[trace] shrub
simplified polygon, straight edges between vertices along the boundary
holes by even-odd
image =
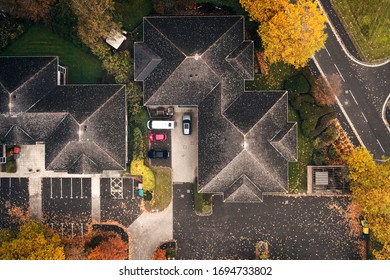
[[[7,158],[6,167],[6,172],[9,173],[16,173],[17,169],[16,162],[15,160],[8,160]]]
[[[301,129],[303,134],[307,137],[309,137],[311,132],[312,131],[314,130],[317,124],[318,119],[316,118],[310,118],[312,119],[307,119],[302,121],[302,124]]]
[[[149,167],[145,165],[143,160],[133,160],[131,163],[130,169],[130,173],[134,175],[138,175],[142,176],[143,188],[146,191],[153,191],[155,187],[155,179],[154,175],[152,171]]]
[[[332,112],[323,116],[319,119],[317,127],[310,133],[310,136],[315,137],[316,137],[324,131],[332,122],[336,117],[336,113],[334,112]]]
[[[151,191],[147,191],[143,194],[145,195],[143,196],[145,201],[151,201],[153,197],[153,193]]]
[[[137,126],[134,130],[134,137],[133,156],[133,160],[143,160],[145,159],[146,149],[144,136],[140,129]]]
[[[298,75],[294,76],[285,81],[284,88],[285,89],[294,94],[296,93],[298,94],[302,94],[309,93],[310,91],[310,85],[306,78],[302,75]]]
[[[7,19],[0,21],[0,50],[2,50],[6,48],[10,43],[18,38],[24,31],[24,26],[16,21],[17,20],[10,19]]]

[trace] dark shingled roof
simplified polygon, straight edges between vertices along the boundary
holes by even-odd
[[[135,45],[135,66],[136,80],[143,81],[145,105],[198,105],[198,183],[199,191],[205,193],[219,193],[223,195],[226,202],[261,202],[264,194],[287,192],[288,188],[287,174],[289,161],[297,160],[296,143],[296,125],[287,121],[287,92],[282,91],[264,92],[245,92],[245,79],[253,79],[253,42],[244,40],[244,18],[240,16],[223,17],[152,17],[144,18],[144,41]],[[157,65],[153,60],[157,58],[161,59]]]
[[[127,110],[125,90],[124,85],[75,85],[57,86],[57,73],[58,59],[54,57],[0,57],[0,99],[6,103],[0,105],[0,142],[7,144],[34,144],[38,142],[45,142],[45,162],[47,170],[66,171],[73,173],[99,173],[105,170],[122,170],[126,167],[127,149],[126,137],[127,131]]]

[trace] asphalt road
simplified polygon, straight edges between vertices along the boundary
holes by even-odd
[[[378,66],[366,65],[360,62],[354,57],[346,53],[330,26],[328,25],[326,31],[328,38],[324,48],[316,54],[313,60],[321,74],[327,76],[335,73],[341,77],[343,89],[343,94],[339,97],[337,106],[339,106],[360,143],[366,147],[373,154],[376,159],[381,159],[382,155],[390,156],[390,130],[386,126],[382,116],[386,99],[390,96],[390,91],[388,83],[390,82],[390,63]],[[329,4],[329,0],[321,0],[330,20],[334,25],[338,32],[339,38],[341,38],[346,49],[352,54],[356,54],[351,42]]]

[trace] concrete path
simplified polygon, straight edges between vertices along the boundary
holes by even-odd
[[[170,204],[164,211],[155,213],[144,213],[136,220],[132,224],[128,229],[132,242],[132,259],[139,260],[146,260],[151,259],[153,253],[157,246],[159,246],[162,242],[173,239],[173,212],[172,201]]]

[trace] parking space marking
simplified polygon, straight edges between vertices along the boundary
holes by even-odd
[[[80,182],[81,180],[81,193],[80,198],[83,199],[83,179],[81,178]]]
[[[70,180],[70,198],[73,199],[73,182],[71,177]]]
[[[50,178],[50,189],[51,193],[50,198],[53,199],[53,195],[52,182],[52,178]]]
[[[62,200],[63,196],[62,182],[62,178],[60,178],[60,197]]]

